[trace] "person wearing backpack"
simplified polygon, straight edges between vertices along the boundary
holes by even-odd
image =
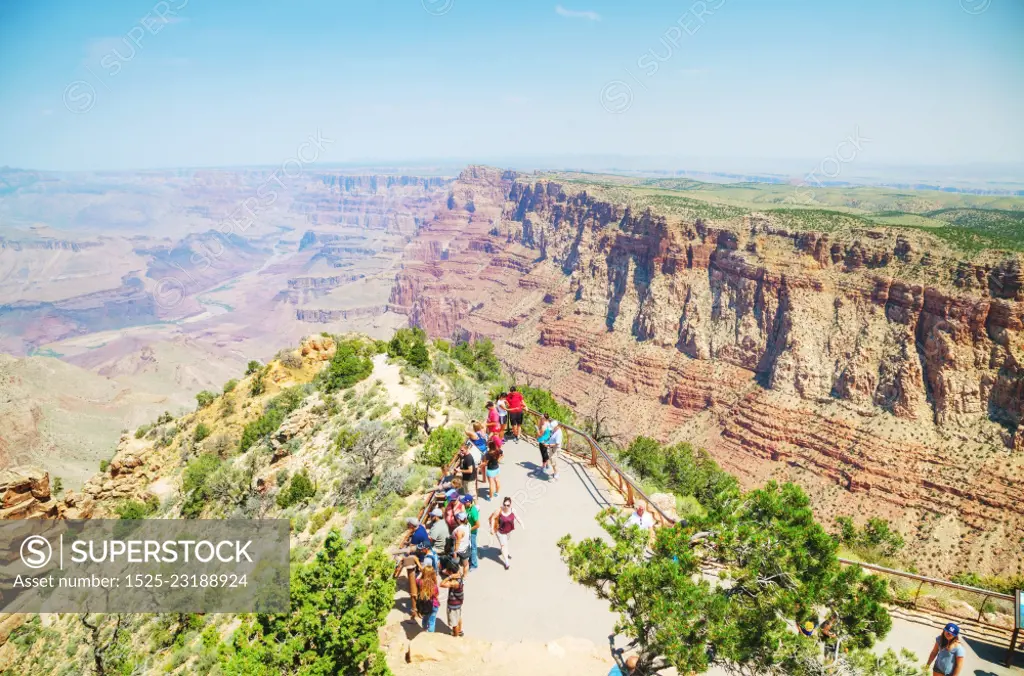
[[[462,624],[462,608],[464,601],[464,588],[465,580],[464,576],[457,574],[446,578],[440,585],[448,589],[447,610],[447,620],[453,636],[458,637],[464,636]]]
[[[932,667],[933,676],[960,676],[966,652],[960,638],[960,629],[956,623],[948,623],[936,640],[926,664]]]
[[[439,591],[433,559],[426,559],[417,581],[417,593],[415,601],[415,607],[422,620],[422,628],[428,632],[434,632],[436,620],[439,608]]]

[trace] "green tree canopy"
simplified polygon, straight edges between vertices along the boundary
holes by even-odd
[[[884,579],[864,575],[860,568],[841,568],[836,557],[836,542],[814,521],[807,497],[797,485],[769,483],[765,488],[726,499],[719,508],[683,524],[657,530],[652,555],[645,555],[648,533],[625,525],[624,516],[608,510],[599,517],[612,542],[598,537],[574,543],[567,535],[558,545],[574,579],[591,587],[619,613],[617,631],[637,641],[642,675],[673,666],[681,672],[704,672],[713,663],[735,673],[798,676],[823,673],[819,647],[795,631],[796,621],[833,614],[836,633],[852,648],[866,648],[888,633],[892,623],[883,604],[888,599]],[[724,567],[714,582],[701,573],[700,562],[712,560]]]
[[[391,673],[380,650],[378,632],[393,604],[395,589],[393,562],[380,549],[368,550],[359,544],[348,548],[337,530],[331,530],[314,562],[293,569],[290,595],[292,612],[288,614],[259,614],[253,619],[246,620],[236,633],[223,665],[224,674],[241,676],[277,676],[281,675],[324,676],[336,674],[365,674],[369,676],[386,676]]]

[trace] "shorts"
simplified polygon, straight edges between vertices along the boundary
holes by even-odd
[[[509,412],[508,414],[509,424],[513,426],[518,426],[522,425],[523,421],[523,412]]]
[[[460,606],[456,608],[448,607],[447,610],[447,619],[449,627],[452,628],[456,627],[461,624],[462,618],[462,607]]]
[[[486,471],[486,476],[489,478],[494,478],[498,476],[500,472],[500,468],[492,470],[488,469]]]
[[[546,450],[549,459],[553,459],[559,454],[561,450],[561,446],[558,444],[548,444]]]
[[[499,412],[499,424],[504,425],[506,421],[508,413],[504,412]]]
[[[417,569],[418,559],[415,555],[410,555],[404,557],[401,562],[401,566],[403,571],[407,572],[411,569]]]
[[[475,480],[464,480],[462,483],[461,493],[464,495],[471,495],[475,497],[476,493],[475,486]]]
[[[499,532],[495,534],[500,547],[507,547],[511,533],[501,533]]]
[[[463,552],[457,552],[456,555],[458,562],[460,566],[470,561],[470,551],[468,548]]]

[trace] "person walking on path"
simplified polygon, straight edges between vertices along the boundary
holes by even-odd
[[[960,638],[960,630],[957,624],[949,623],[945,627],[941,635],[937,637],[926,664],[932,668],[933,676],[960,676],[966,652]]]
[[[418,590],[415,595],[414,602],[414,608],[422,619],[422,628],[428,632],[434,632],[436,620],[439,608],[439,590],[434,560],[426,560],[417,581]],[[414,612],[414,620],[416,616]]]
[[[539,444],[543,443],[542,458],[543,464],[541,470],[543,473],[549,465],[551,469],[552,477],[557,480],[559,477],[557,469],[557,456],[561,449],[563,434],[562,427],[558,421],[551,419],[549,415],[545,414],[542,417],[542,427],[539,431],[540,435],[537,440]]]
[[[450,536],[450,531],[443,517],[443,513],[440,508],[436,507],[430,513],[430,524],[428,531],[432,549],[435,554],[438,555],[443,554],[445,541]]]
[[[467,520],[470,527],[470,561],[469,570],[473,570],[479,567],[478,548],[478,533],[480,525],[480,517],[479,510],[476,504],[474,496],[462,496],[461,501],[465,508],[467,516]]]
[[[464,589],[465,577],[461,575],[453,575],[445,579],[440,585],[448,589],[447,610],[447,620],[453,636],[458,637],[463,636],[462,617],[462,608],[464,601]]]
[[[455,540],[455,555],[464,575],[468,573],[470,565],[471,553],[471,529],[468,523],[468,515],[465,510],[457,513],[457,525],[453,533]]]
[[[521,429],[525,407],[523,396],[518,390],[516,386],[512,386],[507,396],[506,401],[510,429],[514,438],[519,441],[521,434]]]
[[[509,570],[511,557],[509,542],[511,534],[515,527],[517,520],[520,526],[524,525],[521,519],[512,507],[512,501],[510,497],[505,497],[501,508],[492,513],[490,520],[491,534],[496,535],[500,548],[502,561],[506,569]]]
[[[503,454],[501,448],[492,440],[489,444],[489,448],[484,460],[486,469],[485,469],[488,487],[488,501],[498,497],[500,493],[500,482],[499,478],[500,470],[500,464]]]

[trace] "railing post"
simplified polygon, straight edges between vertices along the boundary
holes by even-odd
[[[634,503],[633,487],[631,483],[627,481],[626,486],[627,484],[627,506],[633,507]]]
[[[597,455],[598,455],[596,446],[590,443],[591,455],[591,460],[590,465],[597,468]]]
[[[914,598],[913,605],[916,609],[917,602],[922,588],[924,583],[923,579],[922,581],[920,581]]]

